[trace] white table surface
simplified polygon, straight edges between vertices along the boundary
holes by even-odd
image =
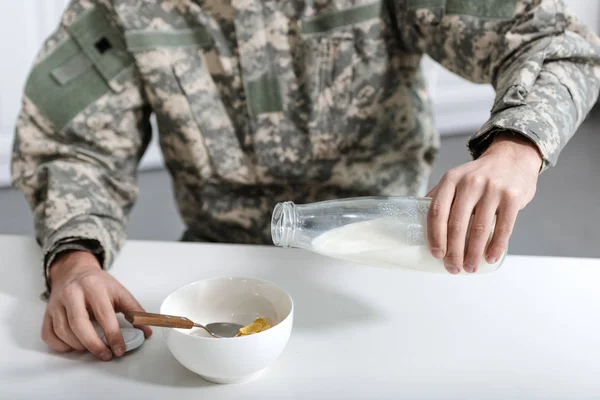
[[[296,303],[296,321],[288,347],[278,361],[260,379],[243,385],[225,386],[209,384],[177,363],[168,351],[159,328],[138,351],[106,364],[87,354],[60,355],[49,352],[39,336],[45,304],[37,298],[43,287],[39,265],[39,250],[31,238],[0,235],[0,399],[105,399],[109,398],[148,399],[172,397],[176,399],[428,399],[600,399],[600,260],[510,256],[498,272],[485,276],[460,277],[371,268],[336,261],[302,251],[265,247],[129,241],[111,272],[137,297],[147,310],[157,312],[162,299],[177,287],[202,278],[228,275],[258,277],[276,282],[289,291]]]

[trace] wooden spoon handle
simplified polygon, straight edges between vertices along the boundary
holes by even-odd
[[[134,311],[129,311],[124,313],[125,319],[133,325],[157,326],[160,327],[175,328],[190,329],[194,327],[194,322],[184,317],[166,315],[149,313]]]

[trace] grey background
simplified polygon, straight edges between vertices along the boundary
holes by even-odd
[[[599,205],[600,193],[600,131],[600,112],[597,108],[587,119],[561,155],[558,166],[543,173],[540,180],[536,197],[520,215],[510,245],[510,254],[586,257],[600,257],[600,209]],[[178,240],[184,228],[175,208],[168,174],[162,169],[141,172],[139,176],[140,198],[133,211],[129,228],[130,238],[145,240]],[[33,231],[32,219],[28,207],[20,193],[13,189],[0,189],[0,234],[22,234],[31,235]],[[447,170],[469,160],[465,145],[468,135],[457,135],[443,138],[441,152],[429,185],[434,185]]]

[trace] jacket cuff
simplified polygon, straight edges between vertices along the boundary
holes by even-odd
[[[72,219],[52,234],[44,241],[42,249],[43,259],[42,263],[46,285],[46,291],[41,296],[42,300],[47,300],[49,296],[51,288],[49,278],[49,271],[52,264],[59,254],[66,251],[75,250],[88,251],[96,256],[102,268],[106,270],[112,264],[113,258],[111,250],[113,247],[109,236],[93,216],[83,216]]]
[[[55,248],[44,255],[44,270],[46,290],[41,296],[42,300],[47,300],[49,297],[51,288],[49,276],[50,268],[55,260],[61,253],[69,251],[86,251],[95,255],[101,265],[103,264],[104,256],[104,251],[101,245],[96,241],[83,238],[70,238],[58,243]]]
[[[535,144],[543,158],[543,163],[540,173],[544,171],[549,167],[555,165],[558,157],[560,143],[553,146],[548,145],[548,138],[554,130],[541,120],[538,114],[528,106],[522,106],[506,109],[495,113],[468,141],[467,146],[470,152],[471,156],[475,159],[482,155],[492,142],[495,135],[502,132],[509,132],[521,135],[529,139]]]

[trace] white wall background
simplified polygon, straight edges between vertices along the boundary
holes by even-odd
[[[0,187],[9,185],[9,165],[14,125],[20,105],[21,94],[25,79],[35,55],[44,39],[56,28],[60,15],[69,0],[0,0],[0,52],[3,56],[0,65]],[[429,78],[434,100],[438,128],[443,135],[473,131],[486,120],[493,101],[493,90],[489,86],[472,84],[436,66],[432,62],[427,62]],[[566,0],[567,4],[590,26],[600,33],[600,0]],[[141,168],[160,165],[162,161],[159,151],[154,141],[143,160]]]

